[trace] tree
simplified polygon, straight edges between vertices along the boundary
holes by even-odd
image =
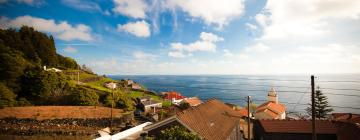
[[[132,101],[123,91],[119,90],[114,90],[113,92],[113,96],[112,98],[112,93],[108,93],[108,94],[105,98],[105,102],[106,106],[107,106],[111,107],[112,101],[113,99],[114,101],[114,106],[119,108],[129,110],[133,110],[133,103]]]
[[[315,97],[314,95],[315,101],[315,117],[319,119],[322,118],[326,118],[326,115],[333,111],[332,107],[331,109],[328,103],[327,98],[322,92],[320,89],[320,87],[317,87],[317,90],[315,92]],[[310,108],[309,106],[306,110],[307,112],[311,117],[312,113],[312,108],[310,103]]]
[[[82,87],[77,87],[72,91],[71,95],[70,95],[74,105],[78,105],[89,106],[97,105],[98,103],[99,96],[92,90],[87,89]]]
[[[6,106],[10,107],[15,105],[16,103],[16,94],[14,94],[11,90],[7,88],[5,84],[0,82],[0,108],[3,107],[8,107]]]
[[[155,137],[155,140],[200,140],[200,139],[197,135],[192,133],[184,127],[182,126],[174,125],[176,126],[173,126],[164,130],[162,130],[159,136]]]
[[[181,102],[179,106],[180,109],[183,110],[184,110],[190,107],[190,104],[186,102]]]

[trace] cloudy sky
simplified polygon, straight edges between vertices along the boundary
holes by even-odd
[[[18,28],[24,25],[32,26],[38,30],[54,36],[56,40],[57,53],[76,59],[80,64],[85,64],[100,74],[311,74],[334,73],[360,73],[360,0],[220,0],[100,0],[0,0],[0,25],[1,29],[12,28]]]

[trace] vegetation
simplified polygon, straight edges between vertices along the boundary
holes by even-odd
[[[179,108],[183,110],[184,110],[190,107],[190,104],[186,102],[182,102],[179,104]]]
[[[200,140],[200,139],[197,135],[192,133],[184,127],[182,126],[174,125],[176,126],[171,127],[161,131],[160,135],[156,137],[155,136],[155,140]]]
[[[124,81],[116,81],[104,76],[99,76],[93,73],[91,69],[85,65],[80,66],[74,59],[57,54],[53,37],[37,31],[30,27],[25,26],[18,29],[8,29],[6,30],[0,29],[0,107],[15,106],[40,105],[100,105],[111,106],[111,102],[114,101],[114,107],[121,108],[127,110],[134,110],[134,100],[139,97],[146,96],[150,96],[155,100],[162,101],[159,96],[148,94],[141,92],[130,91],[129,93],[120,87],[114,90],[114,98],[111,94],[113,91],[105,87],[105,83],[112,82],[118,83],[118,85],[124,85]],[[43,69],[45,65],[48,69],[53,68],[61,69],[63,72],[48,71]]]
[[[3,107],[10,106],[14,106],[16,103],[16,94],[15,94],[10,90],[2,83],[0,83],[0,108]]]
[[[329,105],[327,99],[328,98],[324,95],[323,94],[319,87],[318,86],[315,92],[315,117],[320,119],[321,118],[326,118],[326,115],[332,112],[333,110]],[[311,117],[312,113],[311,104],[309,105],[311,106],[306,109],[307,112]]]

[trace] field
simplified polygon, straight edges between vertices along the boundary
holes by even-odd
[[[87,119],[96,118],[109,118],[110,116],[110,108],[106,107],[84,106],[31,106],[29,107],[6,107],[2,109],[0,109],[0,119],[6,118],[13,117],[21,119],[30,118],[38,120],[53,119],[75,118]],[[115,117],[121,117],[123,110],[119,109],[113,109],[114,118]]]

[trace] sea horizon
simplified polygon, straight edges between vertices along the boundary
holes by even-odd
[[[305,108],[309,106],[311,91],[310,75],[289,75],[285,74],[283,75],[109,75],[109,77],[116,80],[125,79],[131,79],[143,85],[149,89],[156,92],[177,91],[188,97],[196,96],[205,101],[206,100],[212,98],[216,98],[228,103],[236,104],[242,107],[246,106],[246,96],[253,96],[253,101],[257,106],[265,102],[267,98],[267,93],[273,86],[279,95],[279,102],[285,104],[288,112],[295,112],[303,114],[306,114]],[[360,113],[359,109],[353,109],[360,107],[360,103],[357,102],[360,98],[358,89],[360,88],[360,74],[317,74],[315,81],[315,87],[319,86],[323,93],[328,97],[329,103],[331,105],[335,112],[341,112]]]

